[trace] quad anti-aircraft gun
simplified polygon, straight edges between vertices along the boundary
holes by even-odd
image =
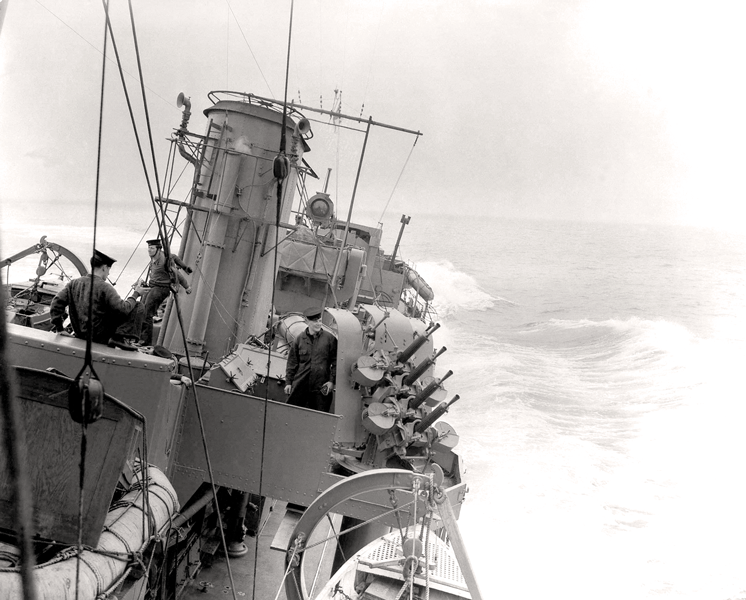
[[[365,450],[359,458],[362,468],[402,467],[423,472],[431,462],[438,463],[447,473],[452,471],[454,463],[450,450],[457,444],[458,437],[450,426],[438,420],[459,397],[455,396],[448,402],[440,400],[446,395],[442,383],[453,374],[449,370],[441,379],[431,376],[436,359],[446,351],[445,347],[433,353],[431,336],[439,327],[438,323],[431,325],[423,332],[412,332],[413,339],[400,351],[395,342],[396,334],[404,322],[388,322],[392,315],[391,311],[374,325],[366,325],[363,333],[370,341],[372,347],[353,363],[350,378],[362,396],[361,426],[365,436]],[[400,337],[407,338],[406,332],[400,332]],[[376,335],[380,328],[384,331],[382,335]]]

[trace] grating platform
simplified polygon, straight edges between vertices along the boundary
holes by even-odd
[[[463,598],[470,599],[467,584],[463,577],[457,561],[450,547],[438,537],[431,535],[429,540],[427,557],[430,564],[430,575],[429,580],[431,588],[451,593]],[[401,536],[397,531],[383,537],[380,542],[359,556],[358,571],[391,578],[403,582],[404,578],[397,559],[403,559]],[[416,575],[414,580],[417,585],[425,586],[426,581],[424,576]]]

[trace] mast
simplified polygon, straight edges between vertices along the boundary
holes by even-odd
[[[184,261],[195,265],[196,285],[194,293],[181,302],[184,320],[188,324],[187,349],[190,355],[223,356],[250,334],[266,329],[275,277],[272,252],[266,253],[275,237],[277,215],[276,182],[273,172],[273,161],[279,150],[282,115],[277,112],[278,103],[271,107],[234,100],[220,99],[204,112],[209,121],[204,141],[206,153],[192,191],[192,217],[190,229],[184,233]],[[280,202],[280,222],[288,222],[297,178],[297,169],[304,151],[300,128],[287,118],[288,157],[290,166]],[[179,351],[183,350],[175,316],[169,315],[164,344]]]

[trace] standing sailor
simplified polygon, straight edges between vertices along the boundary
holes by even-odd
[[[288,404],[325,412],[329,412],[336,373],[337,347],[337,340],[332,334],[322,329],[321,317],[322,309],[317,307],[307,309],[303,312],[307,327],[292,343],[287,360],[285,393],[289,395]]]
[[[107,280],[112,266],[115,260],[95,249],[91,261],[92,273],[78,278],[70,282],[53,298],[50,309],[50,316],[54,331],[60,332],[64,330],[65,309],[69,306],[69,314],[75,337],[85,339],[92,330],[92,341],[105,344],[117,342],[115,335],[137,339],[140,328],[143,311],[141,304],[137,302],[137,298],[142,295],[142,287],[138,286],[134,289],[133,296],[124,301]],[[93,288],[90,327],[88,319],[91,295],[91,280]]]
[[[179,285],[185,289],[186,293],[190,294],[192,290],[185,276],[179,269],[184,269],[191,274],[191,269],[177,256],[172,254],[167,258],[162,250],[162,245],[160,239],[147,240],[150,259],[148,282],[149,290],[144,300],[145,311],[140,338],[142,345],[147,346],[152,345],[153,327],[153,319],[164,300],[168,297],[172,284],[172,278],[171,273],[175,273]],[[173,290],[178,292],[178,286]]]

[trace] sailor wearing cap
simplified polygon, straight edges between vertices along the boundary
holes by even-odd
[[[177,256],[172,254],[167,258],[163,251],[160,239],[152,239],[147,241],[150,260],[148,282],[149,290],[143,301],[145,312],[140,339],[142,344],[148,346],[152,344],[153,328],[153,319],[163,301],[167,298],[172,288],[172,273],[174,273],[180,286],[184,288],[187,294],[191,293],[192,289],[183,273],[178,269],[184,269],[191,274],[191,269]]]
[[[78,278],[70,282],[53,298],[50,309],[50,314],[53,331],[62,332],[66,309],[68,306],[73,331],[76,337],[85,339],[91,330],[93,342],[106,344],[116,335],[137,339],[142,319],[142,306],[136,299],[142,295],[142,286],[135,287],[132,297],[124,301],[107,280],[112,266],[116,260],[95,249],[91,261],[92,273]],[[93,289],[90,326],[88,320],[91,295],[91,281]]]
[[[294,340],[289,352],[287,364],[285,393],[289,395],[288,404],[325,412],[329,412],[336,373],[337,349],[337,340],[332,334],[322,328],[321,318],[322,308],[314,307],[304,310],[304,317],[308,327]]]

